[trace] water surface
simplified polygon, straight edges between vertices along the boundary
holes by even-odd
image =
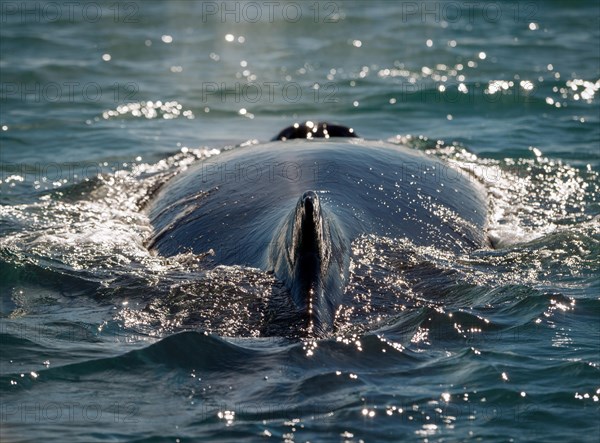
[[[600,11],[596,2],[517,2],[513,3],[413,2],[173,2],[77,3],[52,2],[2,2],[0,34],[1,101],[0,340],[1,437],[3,441],[271,441],[597,441],[600,434],[600,299],[599,151]],[[391,141],[442,159],[483,186],[490,202],[489,234],[500,248],[456,255],[413,244],[410,239],[362,236],[353,243],[351,273],[336,333],[318,341],[300,337],[285,316],[273,319],[266,307],[273,298],[285,305],[286,291],[271,273],[238,266],[215,268],[193,253],[164,258],[149,253],[144,244],[152,229],[140,206],[154,186],[199,159],[216,162],[224,148],[249,149],[295,121],[329,120],[350,126],[365,138]]]

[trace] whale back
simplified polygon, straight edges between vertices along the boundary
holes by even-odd
[[[352,240],[363,233],[407,240],[418,246],[432,246],[445,251],[466,251],[487,246],[485,227],[487,214],[484,194],[471,177],[417,151],[391,144],[346,138],[333,140],[292,140],[235,148],[192,166],[167,182],[156,194],[147,209],[155,230],[147,246],[166,256],[187,252],[209,255],[216,264],[249,266],[274,271],[276,277],[285,284],[297,309],[306,319],[307,332],[319,336],[333,327],[337,309],[342,303],[345,282],[348,275]]]
[[[444,250],[461,251],[487,246],[485,231],[486,217],[486,203],[484,194],[474,179],[433,158],[403,146],[357,139],[337,139],[333,140],[291,140],[235,148],[195,164],[166,183],[157,193],[149,205],[148,213],[155,229],[147,245],[167,257],[184,252],[205,253],[212,249],[214,261],[218,264],[251,266],[266,269],[269,264],[268,251],[277,230],[295,207],[301,195],[308,189],[319,194],[321,205],[337,220],[338,228],[349,241],[363,233],[396,238],[407,238],[417,245],[431,245]]]

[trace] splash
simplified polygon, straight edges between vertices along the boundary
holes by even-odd
[[[594,216],[594,208],[598,203],[598,195],[600,188],[600,175],[589,166],[584,171],[544,156],[541,150],[531,146],[532,157],[500,160],[480,158],[458,143],[447,144],[440,140],[434,141],[422,136],[417,137],[399,135],[389,140],[393,143],[404,144],[438,157],[450,164],[460,173],[465,174],[484,186],[487,193],[489,206],[489,223],[488,234],[495,247],[505,247],[534,240],[554,232],[562,227],[593,220]]]

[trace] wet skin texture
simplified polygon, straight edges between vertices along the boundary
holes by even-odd
[[[344,288],[348,275],[352,241],[359,235],[367,234],[408,239],[417,246],[432,246],[445,251],[467,251],[490,246],[485,232],[487,210],[484,192],[473,178],[413,149],[378,141],[367,141],[357,138],[353,130],[337,125],[309,122],[285,128],[271,143],[235,148],[193,165],[164,184],[154,196],[147,209],[154,228],[148,247],[166,256],[187,252],[202,254],[211,250],[214,264],[251,266],[274,272],[276,277],[285,284],[297,309],[306,319],[307,328],[319,336],[333,329],[336,311],[343,302]]]

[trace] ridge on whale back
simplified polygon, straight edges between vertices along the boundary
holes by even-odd
[[[285,128],[269,143],[228,150],[219,155],[216,164],[208,160],[197,163],[165,183],[153,197],[147,209],[155,231],[146,244],[166,257],[188,251],[201,254],[213,249],[215,264],[251,266],[274,272],[276,277],[284,283],[296,308],[305,317],[308,333],[320,336],[334,327],[336,313],[343,301],[344,288],[348,276],[352,241],[362,233],[406,239],[419,246],[432,246],[446,251],[461,252],[490,246],[485,232],[487,211],[485,194],[476,182],[445,164],[420,152],[402,146],[359,139],[352,128],[324,123],[307,122]]]
[[[324,122],[319,122],[315,123],[308,121],[302,124],[297,123],[282,130],[272,141],[279,140],[283,141],[291,139],[300,139],[342,137],[357,137],[353,129],[340,125],[331,124]]]

